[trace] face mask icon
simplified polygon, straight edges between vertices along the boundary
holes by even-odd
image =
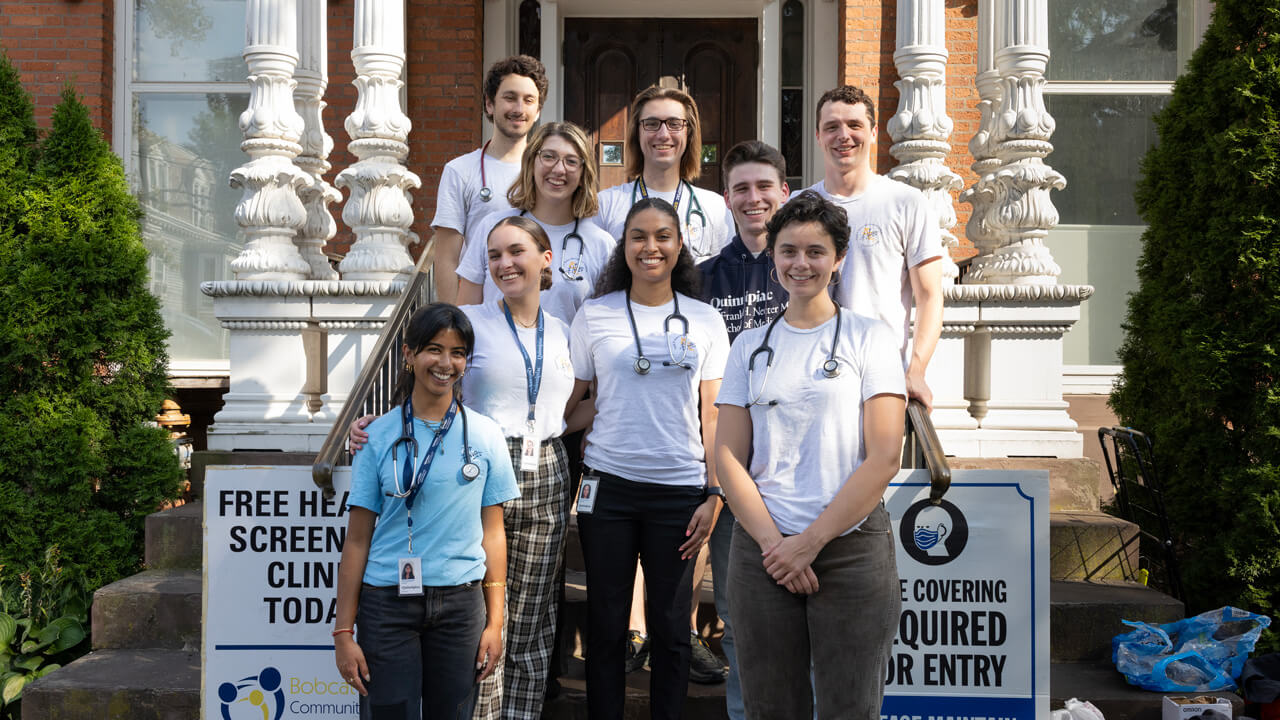
[[[916,517],[913,538],[917,547],[931,556],[945,557],[949,555],[945,545],[946,538],[950,535],[952,522],[950,515],[943,507],[929,507],[921,510]]]

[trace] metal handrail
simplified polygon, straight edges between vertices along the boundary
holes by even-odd
[[[930,498],[931,504],[938,505],[949,488],[951,481],[951,470],[926,407],[919,400],[911,399],[907,406],[907,435],[905,439],[902,460],[902,468],[925,468],[929,470],[931,483]]]
[[[402,371],[399,349],[409,318],[423,303],[433,301],[435,293],[430,271],[435,248],[434,239],[429,241],[416,264],[412,275],[361,370],[352,390],[328,433],[312,467],[313,480],[327,499],[335,495],[332,476],[334,468],[349,461],[345,443],[350,423],[363,414],[381,415],[390,409],[392,392]]]

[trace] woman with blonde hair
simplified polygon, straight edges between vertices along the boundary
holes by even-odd
[[[458,266],[460,304],[475,304],[498,296],[498,287],[488,273],[489,250],[484,240],[495,225],[506,217],[519,216],[529,218],[541,226],[551,240],[554,282],[541,301],[547,311],[568,323],[591,291],[613,248],[614,240],[591,220],[598,210],[596,187],[597,167],[586,135],[581,128],[569,122],[553,122],[542,126],[531,137],[524,153],[519,176],[507,194],[513,211],[492,215],[478,226],[476,242],[468,241],[468,250]]]

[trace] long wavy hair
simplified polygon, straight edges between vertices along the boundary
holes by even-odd
[[[411,355],[416,355],[440,332],[451,330],[457,331],[463,341],[469,363],[475,344],[475,336],[473,327],[468,317],[457,307],[448,303],[438,302],[420,308],[411,316],[404,333],[404,346],[408,347]],[[412,370],[402,368],[392,395],[393,400],[396,405],[402,404],[412,391],[415,379]],[[454,382],[454,395],[460,397],[460,382]]]
[[[644,210],[653,209],[663,212],[670,217],[680,240],[681,249],[675,265],[671,272],[670,281],[673,291],[695,298],[700,297],[701,280],[692,256],[681,234],[678,213],[670,203],[658,197],[641,198],[633,205],[626,217],[623,232],[597,282],[593,297],[600,297],[619,290],[629,290],[632,285],[632,274],[625,257],[625,248],[627,233],[635,216]]]
[[[653,100],[664,99],[674,100],[682,105],[688,126],[686,133],[686,147],[680,162],[680,178],[688,182],[697,179],[701,173],[702,139],[700,117],[696,103],[688,93],[675,88],[665,88],[654,85],[642,91],[634,98],[629,110],[627,135],[624,145],[624,171],[629,181],[643,175],[644,159],[640,143],[640,114],[647,103]]]
[[[543,124],[531,135],[522,157],[520,174],[507,192],[509,204],[516,209],[532,213],[537,201],[535,171],[539,155],[548,139],[552,136],[562,138],[572,146],[582,162],[578,185],[572,196],[572,211],[575,218],[593,217],[598,211],[597,184],[598,173],[596,159],[585,133],[579,126],[570,122],[557,122]]]

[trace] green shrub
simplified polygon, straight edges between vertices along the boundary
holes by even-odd
[[[58,547],[51,546],[37,570],[12,575],[0,566],[0,719],[7,720],[20,717],[20,697],[26,685],[88,652],[89,609],[91,594],[81,572],[75,568],[62,566]]]
[[[1280,0],[1219,0],[1203,42],[1176,85],[1168,106],[1155,118],[1160,142],[1145,158],[1137,195],[1138,208],[1149,226],[1143,238],[1138,289],[1130,298],[1121,357],[1125,368],[1111,402],[1122,422],[1153,435],[1160,473],[1168,485],[1168,507],[1178,540],[1192,612],[1230,604],[1275,616],[1280,607],[1280,380],[1280,239],[1280,185]]]
[[[17,227],[0,255],[0,283],[5,296],[0,308],[0,518],[0,563],[17,573],[33,571],[52,544],[61,547],[62,565],[82,571],[90,587],[99,587],[140,568],[144,517],[166,499],[176,497],[181,473],[165,431],[151,425],[167,390],[165,339],[158,302],[147,290],[146,253],[140,237],[138,205],[129,193],[121,165],[91,123],[88,111],[68,88],[54,113],[50,132],[40,144],[20,201]],[[8,107],[13,97],[0,97],[0,108]]]

